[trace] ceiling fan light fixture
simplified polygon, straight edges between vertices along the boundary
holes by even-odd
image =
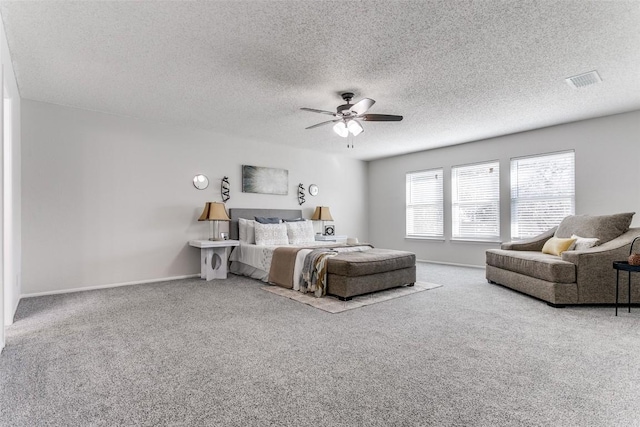
[[[360,124],[360,123],[355,120],[349,120],[347,123],[347,127],[349,132],[350,132],[355,136],[357,136],[364,131],[363,127]]]
[[[334,132],[338,134],[340,136],[344,138],[348,137],[349,132],[349,128],[348,130],[346,123],[343,121],[338,121],[333,127]]]

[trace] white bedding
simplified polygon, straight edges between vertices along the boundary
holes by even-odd
[[[232,273],[250,277],[269,283],[269,271],[271,268],[271,260],[275,249],[283,246],[270,246],[251,244],[240,241],[240,246],[236,246],[229,257],[231,264],[230,270]],[[299,247],[305,249],[300,249],[296,255],[296,259],[293,271],[293,289],[299,291],[302,285],[302,270],[304,266],[304,260],[309,253],[315,248],[324,247],[334,247],[336,242],[315,242],[302,245],[285,245],[288,247]],[[347,252],[369,250],[370,246],[358,246],[354,247],[335,248],[339,252]]]
[[[246,270],[245,266],[260,270],[265,273],[262,277],[256,277],[255,273],[250,276],[259,279],[268,283],[268,275],[271,265],[274,250],[279,246],[269,246],[250,244],[241,241],[239,246],[235,247],[232,251],[229,259],[232,263],[230,272],[237,274],[243,274]],[[302,249],[297,254],[294,271],[294,289],[299,290],[300,286],[299,279],[301,274],[305,256],[313,250],[311,249]],[[315,242],[302,245],[287,245],[287,247],[328,247],[335,246],[335,242]],[[234,263],[239,263],[242,265],[234,265]]]

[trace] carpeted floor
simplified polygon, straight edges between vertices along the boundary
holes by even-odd
[[[16,322],[7,329],[7,345],[0,359],[0,424],[8,426],[168,425],[239,426],[428,426],[595,426],[640,425],[640,308],[614,318],[613,307],[570,307],[559,310],[508,289],[485,283],[484,270],[419,263],[418,280],[445,286],[333,315],[260,289],[263,283],[234,276],[216,283],[193,279],[27,299],[20,302]]]
[[[269,285],[263,286],[261,289],[314,307],[321,310],[334,314],[378,303],[424,291],[441,287],[442,285],[424,282],[416,282],[414,286],[402,286],[385,290],[352,297],[352,299],[345,301],[341,300],[337,297],[330,295],[320,298],[315,297],[312,293],[304,293],[290,289]]]

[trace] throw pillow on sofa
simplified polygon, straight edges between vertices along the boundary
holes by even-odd
[[[565,238],[552,237],[546,241],[542,249],[542,253],[560,256],[562,252],[567,251],[576,241],[576,239],[569,238],[565,239]]]
[[[595,246],[598,242],[598,238],[585,238],[578,236],[574,234],[570,237],[576,241],[570,246],[568,250],[574,250],[579,251],[588,249]]]

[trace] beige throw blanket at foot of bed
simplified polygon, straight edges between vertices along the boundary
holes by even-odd
[[[365,251],[374,247],[366,243],[365,245],[339,245],[328,248],[308,247],[279,247],[274,250],[271,263],[268,279],[269,283],[286,288],[290,289],[294,288],[294,275],[296,260],[299,251],[305,249],[314,249],[305,257],[300,284],[300,291],[305,293],[308,292],[313,292],[316,297],[320,297],[326,294],[327,263],[328,259],[340,253]]]
[[[292,289],[294,284],[294,272],[297,254],[300,250],[307,249],[318,249],[317,246],[302,247],[279,247],[274,250],[269,271],[268,282],[285,288]],[[346,244],[339,244],[335,245],[332,245],[331,248],[347,248],[350,246]]]
[[[274,250],[271,263],[268,279],[269,283],[271,283],[289,289],[293,288],[293,280],[294,270],[297,253],[304,248],[298,247],[279,247]]]

